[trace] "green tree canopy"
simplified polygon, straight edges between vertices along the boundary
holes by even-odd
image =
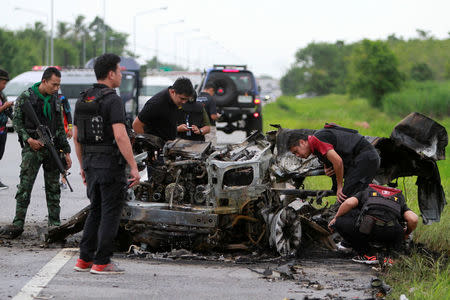
[[[349,90],[352,95],[365,97],[368,98],[373,106],[380,106],[382,97],[387,93],[398,91],[401,85],[403,78],[402,74],[398,70],[398,62],[394,54],[388,47],[386,43],[381,41],[372,41],[365,39],[354,50],[350,59],[349,85]]]
[[[106,29],[106,51],[115,53],[119,55],[130,54],[125,50],[128,34],[116,31],[106,24],[101,17],[96,17],[91,23],[87,23],[84,16],[80,15],[75,18],[74,23],[66,22],[57,22],[56,36],[54,39],[54,65],[83,67],[86,60],[101,54],[103,49],[103,30]],[[24,29],[13,32],[8,30],[0,29],[0,50],[2,54],[0,58],[0,66],[8,71],[12,77],[26,71],[30,71],[33,65],[45,65],[49,54],[47,54],[47,40],[49,37],[44,25],[40,22],[37,22],[33,25],[29,25]]]
[[[412,80],[421,81],[432,80],[433,78],[433,73],[430,67],[425,63],[415,63],[411,69],[411,73],[410,75]]]

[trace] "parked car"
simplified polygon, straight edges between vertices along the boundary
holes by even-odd
[[[147,101],[154,95],[162,90],[167,88],[172,85],[174,81],[167,77],[161,76],[147,76],[143,78],[143,83],[140,94],[138,103],[139,109],[139,111],[141,111]]]
[[[213,82],[216,87],[216,94],[213,96],[216,102],[217,112],[222,115],[218,122],[226,122],[225,126],[217,125],[217,130],[221,130],[227,134],[237,130],[241,130],[245,131],[248,137],[254,131],[262,132],[262,105],[260,95],[260,89],[252,72],[244,65],[215,65],[203,73],[201,82],[197,91],[198,93],[203,90],[206,83]]]

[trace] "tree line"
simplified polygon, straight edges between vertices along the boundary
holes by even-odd
[[[54,65],[69,67],[77,67],[82,68],[90,58],[100,56],[103,52],[103,47],[104,31],[106,32],[105,37],[105,47],[106,51],[120,55],[132,57],[136,57],[135,54],[126,49],[129,34],[117,31],[105,23],[103,19],[97,16],[89,23],[84,16],[80,15],[75,18],[73,23],[58,21],[56,25],[56,33],[54,39]],[[32,25],[28,25],[23,29],[14,31],[2,28],[0,28],[0,67],[8,71],[12,77],[29,70],[35,65],[45,65],[50,64],[50,49],[49,32],[47,32],[43,23],[36,22]],[[185,70],[180,66],[159,61],[155,56],[144,64],[141,68],[144,73],[146,69],[179,70]]]
[[[132,55],[125,50],[128,34],[116,31],[104,22],[102,18],[96,17],[89,23],[84,16],[78,15],[72,25],[71,23],[58,21],[56,27],[56,34],[54,38],[54,65],[81,67],[91,58],[102,54],[103,48],[103,32],[106,31],[106,50],[121,55]],[[14,31],[0,28],[0,66],[8,71],[13,76],[31,70],[32,65],[44,65],[49,64],[50,49],[49,42],[49,34],[45,29],[44,23],[36,22],[32,25],[28,25],[25,29]]]
[[[280,83],[283,94],[289,95],[308,94],[321,95],[333,93],[341,94],[348,93],[355,96],[360,96],[368,98],[374,106],[379,105],[383,96],[388,93],[398,91],[405,81],[445,80],[450,79],[450,39],[439,40],[434,38],[429,32],[417,29],[418,37],[408,40],[391,35],[385,40],[373,41],[366,39],[350,44],[344,44],[343,40],[333,43],[319,43],[313,42],[298,50],[295,55],[295,62],[281,79]]]

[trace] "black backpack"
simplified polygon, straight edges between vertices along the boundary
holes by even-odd
[[[385,226],[392,226],[399,223],[401,216],[402,203],[404,203],[404,197],[401,190],[393,188],[372,184],[370,184],[368,188],[362,193],[366,193],[366,200],[355,223],[355,227],[362,233],[369,234],[372,230],[374,225]]]

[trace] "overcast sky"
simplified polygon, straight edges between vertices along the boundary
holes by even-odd
[[[307,0],[228,0],[224,1],[206,0],[65,0],[54,0],[54,23],[61,21],[73,23],[76,16],[81,14],[87,17],[87,22],[91,22],[96,15],[102,17],[114,30],[129,33],[129,49],[134,50],[133,20],[136,20],[136,49],[142,62],[154,56],[156,52],[163,62],[174,62],[186,66],[203,68],[214,63],[224,63],[247,64],[257,75],[266,74],[280,78],[294,61],[294,54],[298,49],[306,46],[311,42],[333,42],[340,40],[350,43],[366,38],[373,39],[385,39],[390,33],[406,39],[417,37],[416,28],[428,31],[435,37],[441,39],[449,37],[450,27],[450,0]],[[2,5],[0,12],[0,27],[11,29],[20,29],[37,21],[46,22],[46,13],[50,23],[51,11],[51,0],[0,0]],[[22,10],[16,10],[15,7],[37,10],[45,14],[32,13]],[[165,6],[169,9],[142,14],[140,13]],[[108,44],[115,42],[108,40]]]

